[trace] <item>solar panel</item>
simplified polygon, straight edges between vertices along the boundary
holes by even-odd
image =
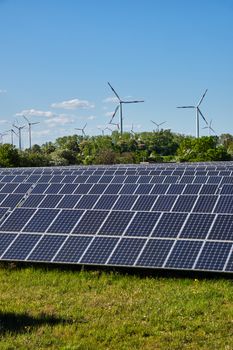
[[[0,252],[1,260],[23,261],[33,261],[55,263],[84,264],[186,270],[233,272],[233,163],[222,163],[126,165],[106,166],[78,166],[54,168],[0,169],[2,181],[0,185]]]

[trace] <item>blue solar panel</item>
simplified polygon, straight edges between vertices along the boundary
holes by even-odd
[[[38,207],[43,208],[55,208],[59,202],[60,202],[63,197],[63,195],[59,195],[53,194],[55,195],[49,194],[45,196],[43,200],[38,206]]]
[[[155,237],[177,237],[186,219],[187,215],[186,213],[168,213],[164,212],[158,223],[153,231],[152,236]]]
[[[188,269],[192,269],[193,266],[196,260],[201,248],[204,242],[195,240],[196,241],[186,240],[178,240],[173,248],[171,253],[165,265],[166,268]]]
[[[0,192],[5,193],[10,193],[15,192],[13,191],[17,188],[15,187],[18,187],[18,183],[6,183],[0,190]]]
[[[175,202],[177,197],[174,195],[160,195],[157,199],[151,210],[154,211],[170,211]]]
[[[52,233],[70,233],[81,217],[84,211],[78,210],[62,210],[48,229],[47,232]]]
[[[106,188],[106,184],[94,184],[92,188],[90,189],[89,194],[99,194],[97,195],[104,193],[104,192]]]
[[[88,248],[83,257],[81,258],[80,263],[95,264],[105,264],[108,258],[112,252],[117,243],[119,239],[120,238],[112,237],[95,237]]]
[[[180,235],[181,238],[205,239],[207,235],[215,217],[215,215],[211,214],[199,214],[191,213],[188,218],[182,231]]]
[[[124,184],[122,188],[119,193],[122,194],[133,194],[139,185],[137,184]]]
[[[159,213],[149,212],[137,212],[130,224],[125,233],[125,236],[149,236],[151,233],[154,227],[157,222],[160,215]]]
[[[223,270],[226,260],[230,252],[232,245],[232,243],[219,242],[205,242],[204,248],[203,248],[195,266],[195,269],[202,270],[212,270],[214,271]]]
[[[2,259],[5,260],[24,260],[26,259],[28,255],[39,240],[42,237],[39,235],[33,234],[27,234],[25,235],[19,235],[6,252],[3,254]]]
[[[217,196],[201,195],[203,196],[199,196],[197,201],[193,209],[193,212],[207,213],[211,213],[212,212],[215,205],[217,201],[218,197]]]
[[[94,184],[79,184],[75,191],[72,193],[77,194],[87,194],[90,190],[93,185]],[[77,187],[77,184],[76,185]]]
[[[99,196],[97,195],[83,195],[81,199],[78,202],[75,208],[78,209],[92,209],[96,203],[99,198]]]
[[[34,195],[35,194],[30,194],[24,202],[23,201],[22,207],[29,207],[27,208],[31,207],[34,208],[38,207],[38,206],[45,197],[45,195],[38,194]]]
[[[135,193],[136,194],[149,194],[152,189],[154,185],[152,184],[139,184],[139,185],[136,190]]]
[[[45,261],[49,262],[53,258],[55,254],[58,250],[61,245],[65,240],[67,236],[51,235],[44,235],[42,238],[33,250],[31,254],[28,256],[27,260],[32,261]]]
[[[31,188],[31,184],[25,183],[21,183],[23,184],[19,184],[14,191],[14,193],[23,193],[23,194],[27,193],[30,188]]]
[[[108,262],[111,265],[121,265],[125,266],[130,265],[134,265],[138,255],[142,249],[146,241],[145,239],[131,238],[122,238],[113,253]]]
[[[135,195],[120,195],[119,199],[118,200],[114,206],[113,209],[116,210],[130,210],[134,204],[138,197]]]
[[[187,184],[184,189],[183,193],[181,194],[198,194],[201,188],[201,185],[199,184]]]
[[[171,184],[167,192],[167,194],[177,194],[177,195],[182,193],[185,187],[185,184]]]
[[[219,185],[211,184],[204,184],[201,189],[200,192],[200,194],[215,194],[217,192],[218,186]]]
[[[48,187],[50,185],[48,184],[40,183],[42,184],[36,184],[31,193],[34,194],[43,194]]]
[[[16,236],[16,234],[10,233],[0,233],[0,257],[2,256],[5,251],[9,246],[15,238]]]
[[[47,189],[46,189],[44,193],[47,194],[58,194],[58,193],[61,189],[63,186],[63,184],[53,183],[49,185]]]
[[[165,194],[165,193],[168,189],[169,188],[169,184],[154,184],[154,186],[151,192],[149,193],[154,194]]]
[[[233,216],[231,215],[218,214],[209,235],[208,239],[213,240],[232,240],[233,242]]]
[[[74,234],[90,234],[95,235],[98,231],[101,225],[102,225],[108,214],[108,211],[99,211],[95,210],[97,211],[86,211],[82,218],[72,232]]]
[[[57,207],[58,208],[75,208],[77,204],[81,197],[81,195],[65,195],[58,204]]]
[[[89,176],[86,182],[89,183],[94,184],[98,183],[101,177],[101,175],[93,175]]]
[[[59,192],[59,194],[72,194],[76,189],[78,185],[76,184],[67,183],[65,184],[64,185]]]
[[[134,215],[134,213],[133,212],[121,211],[111,211],[107,219],[99,231],[99,234],[108,235],[122,235],[130,222],[130,221]]]
[[[122,188],[122,184],[109,184],[104,193],[105,194],[118,194],[118,193],[121,189]]]
[[[180,195],[177,199],[177,200],[172,210],[174,211],[181,212],[190,212],[192,209],[194,205],[197,198],[197,196],[193,195]]]
[[[93,238],[89,236],[68,236],[68,238],[65,242],[61,247],[61,248],[56,255],[53,261],[56,262],[60,262],[77,263],[87,248]]]
[[[215,213],[233,213],[233,196],[221,195],[219,198],[219,199],[214,210]]]
[[[23,229],[24,232],[45,232],[51,223],[55,218],[59,212],[59,210],[55,209],[38,209],[31,220],[29,222]]]
[[[132,210],[141,211],[149,211],[151,209],[157,198],[157,196],[155,195],[141,195],[136,202],[132,209]]]
[[[10,194],[1,202],[1,206],[4,207],[14,208],[15,207],[20,203],[23,198],[23,194]]]
[[[140,256],[138,260],[136,265],[138,266],[151,267],[158,267],[156,268],[162,267],[168,254],[169,253],[174,242],[173,240],[150,239],[147,243]]]
[[[0,231],[10,231],[17,232],[21,231],[21,230],[29,220],[31,218],[35,211],[35,209],[17,208],[16,207],[13,211],[0,226]]]
[[[116,195],[102,195],[99,199],[97,203],[95,204],[94,209],[101,209],[110,210],[113,206],[117,200],[118,198],[118,196]]]

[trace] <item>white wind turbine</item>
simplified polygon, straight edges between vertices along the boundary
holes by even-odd
[[[13,130],[15,129],[10,128],[12,129],[10,129],[5,132],[10,132],[11,134],[11,143],[13,147],[14,144],[14,133],[17,137],[19,135]]]
[[[215,131],[212,127],[212,119],[209,124],[208,122],[208,125],[202,128],[203,129],[208,129],[208,133],[210,137],[211,134],[211,130],[215,135],[217,135]]]
[[[196,106],[180,106],[176,108],[189,108],[196,109],[196,137],[199,138],[199,113],[203,119],[206,123],[208,126],[208,123],[200,109],[201,108],[199,108],[206,94],[208,89],[206,89],[200,100]]]
[[[18,130],[19,144],[19,148],[20,152],[22,148],[21,137],[21,131],[25,126],[26,125],[20,126],[16,126],[18,125],[13,124],[13,128],[14,127]]]
[[[114,89],[108,81],[108,84],[111,89],[117,98],[119,102],[119,103],[115,110],[111,120],[110,123],[110,125],[117,112],[120,107],[120,123],[119,121],[120,127],[120,131],[121,135],[123,132],[123,120],[122,105],[124,104],[141,103],[145,101],[143,100],[136,100],[128,101],[122,100]]]
[[[86,136],[85,129],[87,125],[87,123],[86,123],[83,128],[76,128],[74,129],[78,130],[82,132],[82,136],[85,137]]]
[[[152,120],[150,121],[157,126],[156,131],[159,132],[159,127],[165,123],[166,123],[166,121],[159,123],[157,123]]]
[[[28,123],[29,139],[29,147],[30,151],[32,147],[31,130],[32,125],[40,124],[38,123],[40,122],[30,122],[28,118],[26,116],[22,115],[22,116],[26,121]]]

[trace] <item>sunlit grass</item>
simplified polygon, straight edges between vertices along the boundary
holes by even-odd
[[[115,273],[110,273],[95,271],[63,271],[58,269],[52,270],[30,267],[22,269],[3,265],[0,269],[0,293],[1,297],[0,312],[0,320],[1,349],[128,349],[233,349],[233,285],[231,280],[217,279],[204,279],[140,277]]]

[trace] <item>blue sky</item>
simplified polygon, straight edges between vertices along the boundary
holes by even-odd
[[[75,133],[75,129],[87,124],[86,133],[93,135],[100,133],[98,127],[103,128],[108,124],[109,116],[117,104],[110,101],[113,95],[107,84],[108,80],[122,98],[145,99],[145,103],[124,106],[124,128],[129,131],[133,122],[135,132],[153,130],[151,119],[157,122],[167,121],[163,128],[168,128],[175,132],[195,135],[195,110],[179,110],[175,106],[196,104],[207,87],[208,90],[201,109],[206,118],[213,121],[212,125],[218,134],[225,133],[233,133],[233,0],[68,0],[0,0],[0,43],[1,47],[0,62],[0,132],[11,128],[11,124],[16,118],[20,125],[25,123],[21,115],[25,114],[32,122],[40,121],[33,129],[33,143],[41,143],[54,140],[58,137]],[[23,135],[23,147],[28,147],[26,128]],[[201,135],[207,134],[207,130],[201,129]],[[5,136],[4,141],[10,141],[9,136]]]

